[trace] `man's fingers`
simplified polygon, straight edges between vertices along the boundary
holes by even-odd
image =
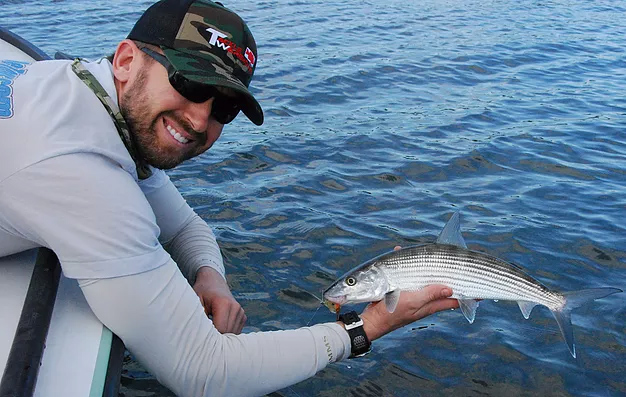
[[[458,303],[457,299],[451,298],[453,292],[451,288],[444,285],[429,285],[417,291],[403,291],[400,298],[398,305],[394,313],[388,313],[383,303],[382,307],[379,302],[372,303],[366,307],[361,316],[364,322],[367,335],[373,340],[398,328],[440,311],[452,309],[458,307]]]
[[[244,327],[247,320],[247,316],[246,316],[244,311],[241,307],[236,317],[233,329],[233,333],[238,334],[242,333],[243,327]]]
[[[213,322],[215,326],[220,333],[227,333],[232,332],[233,324],[233,315],[236,315],[236,311],[233,310],[233,306],[231,302],[222,302],[214,301],[212,306],[213,310],[212,314]]]
[[[220,308],[212,312],[213,324],[220,333],[229,333],[240,334],[247,320],[244,310],[237,304],[230,305],[216,306]]]
[[[230,312],[228,332],[234,333],[235,334],[239,334],[243,328],[243,324],[245,315],[243,309],[239,305],[235,305],[238,307],[233,307]]]
[[[445,298],[446,299],[441,299],[430,302],[422,307],[421,311],[422,310],[426,311],[426,315],[422,317],[446,310],[454,309],[459,307],[457,299]]]
[[[422,298],[426,300],[426,302],[434,301],[439,299],[446,298],[450,297],[452,295],[452,291],[449,287],[442,285],[429,285],[416,293],[423,293]]]

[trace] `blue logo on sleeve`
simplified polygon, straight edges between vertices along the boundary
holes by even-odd
[[[26,62],[8,60],[0,60],[0,119],[12,118],[13,114],[13,95],[12,84],[19,75],[23,75],[26,71],[26,67],[30,63]]]

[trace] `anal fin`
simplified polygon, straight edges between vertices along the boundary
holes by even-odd
[[[525,301],[517,301],[518,305],[525,319],[529,319],[531,313],[533,309],[537,304],[535,302]]]
[[[475,316],[476,311],[479,305],[479,301],[472,299],[458,299],[459,305],[462,312],[464,316],[470,324],[474,322]]]

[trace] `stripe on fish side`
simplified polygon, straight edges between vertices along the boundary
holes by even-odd
[[[442,258],[437,260],[432,255],[426,255],[422,257],[407,257],[406,261],[399,262],[395,261],[387,261],[380,264],[383,266],[394,268],[401,272],[408,272],[412,276],[412,272],[420,272],[423,267],[430,266],[443,271],[447,269],[451,272],[456,273],[467,273],[471,275],[483,275],[490,278],[499,277],[528,285],[542,289],[549,290],[545,285],[525,273],[519,271],[519,269],[504,261],[494,262],[492,257],[487,257],[484,259],[479,256],[471,257],[463,255],[442,255]]]
[[[477,271],[464,263],[458,264],[450,262],[449,266],[434,263],[425,265],[421,264],[381,266],[391,283],[402,289],[418,289],[428,284],[439,283],[458,289],[462,289],[465,295],[480,299],[497,299],[518,301],[520,300],[533,301],[553,309],[561,308],[565,302],[561,295],[550,290],[539,282],[532,282],[525,278],[517,277],[516,273],[489,274],[487,266],[479,266]],[[481,292],[470,295],[467,291],[477,291]],[[430,277],[425,277],[424,274],[430,274]],[[415,284],[418,284],[418,288],[414,288]]]

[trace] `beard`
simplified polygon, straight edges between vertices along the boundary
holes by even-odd
[[[188,123],[179,117],[172,111],[165,111],[152,118],[150,108],[152,102],[146,93],[147,75],[145,71],[141,71],[134,82],[120,98],[120,111],[128,126],[131,136],[138,151],[137,155],[150,165],[156,168],[165,170],[173,168],[186,160],[201,154],[205,150],[203,147],[206,141],[206,135],[193,130]],[[186,148],[182,148],[172,145],[160,144],[157,132],[157,122],[166,117],[176,121],[183,129],[195,139],[188,143]]]

